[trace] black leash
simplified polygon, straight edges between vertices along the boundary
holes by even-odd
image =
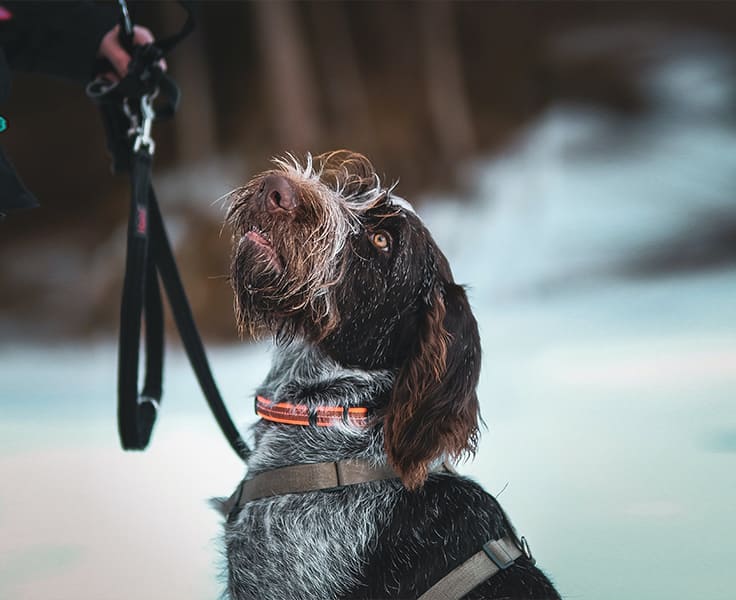
[[[118,375],[118,425],[122,448],[129,450],[144,450],[149,443],[162,397],[164,338],[163,304],[158,280],[163,286],[187,355],[213,415],[231,446],[242,459],[246,460],[250,452],[231,419],[214,380],[175,261],[151,181],[151,168],[155,145],[150,133],[154,120],[173,116],[179,101],[179,88],[158,66],[159,60],[193,29],[194,23],[190,8],[182,2],[187,11],[187,20],[180,32],[169,38],[144,46],[133,46],[133,27],[124,0],[119,0],[121,7],[121,43],[132,55],[128,75],[117,83],[97,78],[87,86],[87,94],[100,106],[115,173],[130,172],[131,200],[127,236],[126,265],[121,306]],[[141,327],[145,323],[145,371],[143,389],[138,393],[138,380]]]

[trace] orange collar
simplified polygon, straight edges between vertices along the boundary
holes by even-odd
[[[258,415],[265,420],[285,424],[307,426],[311,425],[325,427],[344,423],[364,428],[368,423],[368,408],[364,407],[330,406],[319,406],[311,408],[303,404],[294,404],[287,402],[272,403],[269,399],[260,396],[256,396],[255,410]]]

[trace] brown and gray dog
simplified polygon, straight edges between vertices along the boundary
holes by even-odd
[[[480,337],[464,289],[455,283],[446,259],[411,206],[382,184],[367,158],[343,150],[298,163],[290,158],[276,161],[276,169],[261,174],[233,193],[227,221],[234,231],[231,276],[240,331],[273,334],[278,344],[272,367],[256,394],[263,405],[305,411],[307,423],[265,417],[254,426],[255,445],[243,486],[283,467],[347,460],[390,471],[394,476],[310,491],[243,498],[239,487],[235,500],[224,503],[229,596],[233,599],[382,598],[417,598],[481,549],[488,540],[517,539],[508,520],[495,499],[470,480],[440,467],[444,462],[474,453],[477,444],[479,412],[476,390],[480,367]],[[472,589],[464,598],[560,598],[527,552]],[[317,419],[337,406],[347,416],[327,427]],[[364,423],[346,418],[352,409],[366,411]]]

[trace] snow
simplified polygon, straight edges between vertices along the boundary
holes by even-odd
[[[650,90],[661,109],[633,124],[586,107],[556,106],[540,117],[505,154],[469,165],[468,176],[476,183],[471,198],[439,198],[418,210],[451,261],[457,280],[467,284],[485,346],[480,394],[486,427],[476,460],[459,467],[495,493],[565,597],[607,599],[626,597],[671,600],[700,597],[716,600],[730,598],[736,499],[736,268],[723,268],[630,278],[622,266],[692,230],[708,215],[735,214],[736,129],[720,118],[735,90],[724,73],[734,65],[689,54],[686,61],[674,58],[652,73]],[[119,451],[115,426],[115,349],[111,344],[63,346],[0,347],[0,597],[16,599],[214,598],[220,591],[219,516],[205,505],[208,497],[229,494],[242,475],[242,466],[215,426],[184,357],[175,350],[167,357],[164,402],[151,449],[141,454]],[[238,424],[253,423],[252,392],[268,368],[268,344],[210,350],[215,376]]]

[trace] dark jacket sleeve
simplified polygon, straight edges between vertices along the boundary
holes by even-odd
[[[89,2],[25,2],[2,2],[13,15],[11,20],[3,25],[4,30],[1,37],[7,61],[11,69],[36,72],[86,83],[92,77],[100,43],[105,34],[117,23],[118,13],[114,5],[99,6]]]

